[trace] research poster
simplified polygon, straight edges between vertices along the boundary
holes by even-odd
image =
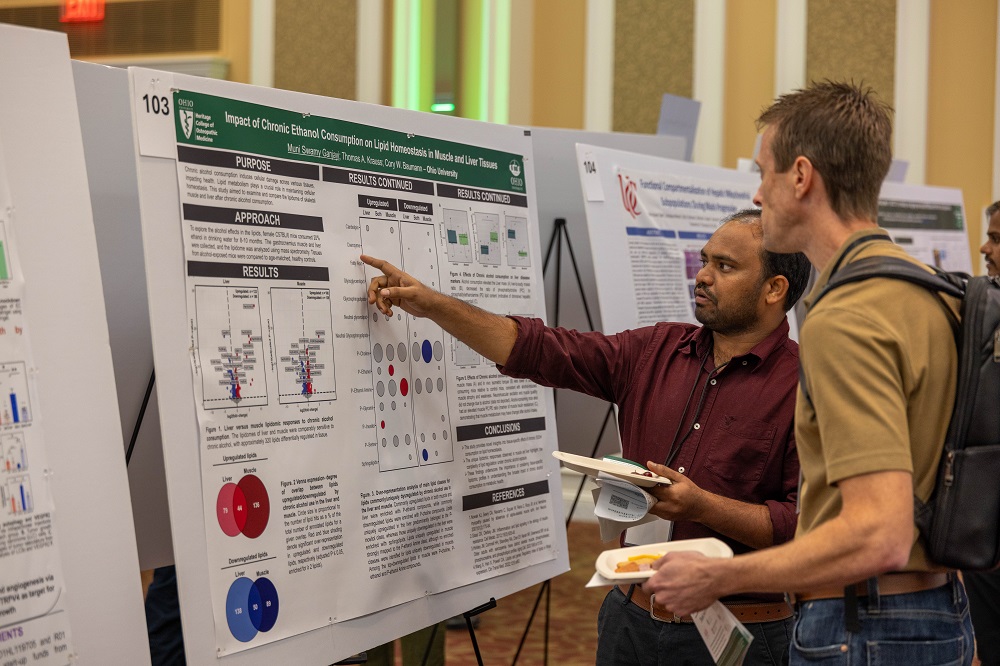
[[[964,213],[962,192],[958,189],[908,185],[895,183],[884,183],[880,193],[878,219],[879,225],[888,231],[895,242],[906,249],[908,253],[927,264],[944,270],[972,273],[967,224]]]
[[[218,652],[222,656],[550,561],[565,560],[561,491],[552,452],[557,445],[546,392],[534,384],[501,376],[494,365],[435,325],[396,309],[390,318],[367,304],[367,284],[376,273],[358,259],[362,253],[386,259],[430,286],[496,312],[540,316],[544,311],[529,137],[521,130],[472,123],[270,90],[265,104],[249,100],[233,85],[132,70],[139,154],[176,161],[176,214],[161,221],[179,226],[184,247],[184,283],[160,287],[184,290],[191,380],[199,430],[198,447],[210,586]],[[465,142],[450,140],[449,123],[463,123]],[[140,182],[143,192],[159,184]]]
[[[50,485],[51,473],[48,465],[36,384],[36,372],[30,345],[31,329],[23,314],[23,304],[28,290],[21,270],[15,232],[15,209],[7,183],[2,148],[0,144],[0,664],[67,665],[73,658],[65,585],[53,518],[54,508]]]
[[[701,267],[700,251],[723,218],[739,210],[753,206],[752,199],[759,183],[757,175],[577,143],[578,166],[583,187],[604,330],[608,333],[669,321],[696,323],[694,309],[695,276]]]

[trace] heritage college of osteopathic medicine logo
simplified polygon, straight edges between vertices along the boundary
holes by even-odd
[[[623,206],[633,219],[637,218],[640,213],[638,208],[637,185],[630,177],[618,174],[618,177]]]
[[[179,109],[179,118],[181,122],[182,129],[186,138],[190,139],[193,129],[194,114],[193,109]]]

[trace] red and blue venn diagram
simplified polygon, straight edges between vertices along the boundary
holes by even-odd
[[[245,476],[237,483],[226,483],[221,489],[217,499],[217,516],[220,527],[227,536],[234,537],[240,534],[252,539],[259,537],[265,531],[269,518],[269,499],[265,486],[258,477],[251,474]]]
[[[254,639],[258,632],[267,632],[273,628],[277,620],[279,608],[279,602],[276,588],[268,578],[262,577],[255,580],[245,577],[238,577],[229,589],[226,602],[226,615],[228,626],[234,638],[245,643]]]

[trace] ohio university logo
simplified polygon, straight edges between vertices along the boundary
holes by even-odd
[[[638,208],[637,187],[636,183],[626,176],[618,175],[623,206],[634,220],[640,214]]]

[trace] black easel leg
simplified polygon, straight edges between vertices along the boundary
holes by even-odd
[[[479,666],[483,666],[483,661],[475,634],[472,618],[477,615],[490,609],[495,608],[497,604],[495,598],[490,597],[489,602],[464,613],[463,614],[466,620],[467,627],[469,632],[475,655]]]

